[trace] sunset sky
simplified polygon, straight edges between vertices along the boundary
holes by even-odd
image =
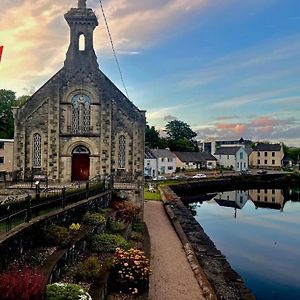
[[[300,1],[294,0],[103,0],[104,6],[130,98],[140,109],[147,110],[147,119],[149,124],[161,129],[169,121],[177,118],[189,124],[198,134],[199,139],[213,136],[228,137],[241,137],[258,140],[282,141],[290,145],[300,145]],[[28,90],[37,89],[62,67],[69,41],[69,28],[62,15],[72,7],[76,7],[77,0],[0,0],[0,46],[5,45],[0,68],[0,89],[10,89],[16,91],[18,95],[26,94]],[[95,46],[101,70],[123,91],[118,72],[112,53],[100,9],[98,0],[87,0],[88,6],[94,9],[99,19],[99,26],[95,31]]]

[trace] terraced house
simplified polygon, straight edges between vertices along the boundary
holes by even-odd
[[[15,125],[15,144],[14,169],[21,171],[24,179],[31,172],[44,172],[48,177],[49,181],[58,182],[83,181],[99,175],[105,176],[114,174],[116,178],[125,178],[129,183],[141,185],[143,181],[144,163],[144,142],[145,112],[138,109],[103,73],[99,68],[93,44],[93,33],[98,24],[98,20],[93,10],[86,7],[86,0],[79,0],[77,8],[71,8],[65,15],[65,19],[70,28],[70,42],[63,67],[34,94],[29,99],[27,103],[14,111]]]
[[[253,150],[251,154],[250,155],[250,166],[257,168],[279,169],[282,167],[282,162],[284,157],[283,144],[268,144],[262,143],[264,144],[258,144],[251,150]]]

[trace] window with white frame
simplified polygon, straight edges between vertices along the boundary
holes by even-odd
[[[124,135],[121,135],[119,138],[119,145],[118,162],[118,168],[121,169],[125,169],[126,151],[126,140]]]
[[[41,135],[39,133],[35,133],[33,136],[33,144],[32,142],[33,155],[32,160],[33,158],[33,167],[37,167],[35,168],[41,167]]]
[[[72,132],[73,134],[80,133],[85,133],[90,131],[90,110],[91,102],[90,98],[86,95],[82,94],[76,94],[72,99]]]

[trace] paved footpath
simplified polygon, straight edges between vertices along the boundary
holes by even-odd
[[[205,299],[188,262],[184,251],[182,245],[165,212],[162,202],[158,201],[145,201],[144,218],[149,230],[151,241],[151,264],[152,274],[150,278],[150,300],[200,300]]]

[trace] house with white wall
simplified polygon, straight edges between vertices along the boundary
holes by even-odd
[[[214,156],[207,152],[180,152],[176,151],[172,153],[174,153],[176,157],[176,168],[182,170],[191,170],[210,169],[215,169],[217,164],[217,160]]]
[[[227,168],[231,168],[235,171],[239,172],[240,171],[247,171],[248,169],[248,153],[246,149],[242,146],[236,146],[232,147],[222,147],[216,150],[215,154],[214,155],[216,159],[217,159],[220,166]]]
[[[172,174],[176,172],[176,157],[170,150],[166,149],[151,149],[152,154],[153,153],[157,160],[157,170],[159,175],[168,174]]]
[[[156,177],[158,174],[157,163],[157,159],[156,157],[148,147],[145,147],[145,151],[144,166],[144,175],[147,176]]]

